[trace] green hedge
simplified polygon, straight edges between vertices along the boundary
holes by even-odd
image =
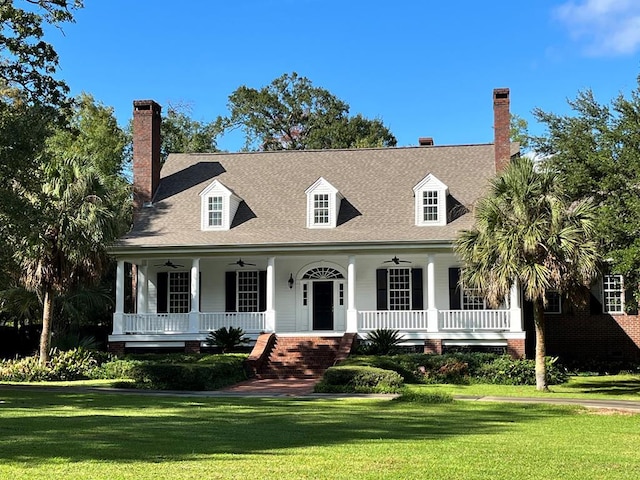
[[[315,391],[319,393],[397,393],[401,391],[404,384],[402,376],[395,372],[379,368],[363,366],[338,366],[329,368],[325,373],[322,380],[315,386]]]
[[[176,364],[152,362],[148,361],[139,361],[131,367],[128,377],[135,381],[135,387],[142,388],[164,390],[215,390],[247,379],[244,368],[244,356],[218,356],[218,362],[208,361]]]
[[[483,383],[521,385],[535,385],[535,360],[513,359],[509,356],[487,353],[452,353],[443,355],[423,354],[408,354],[388,356],[352,356],[340,365],[359,366],[369,366],[394,371],[401,375],[405,382],[429,384],[443,383],[464,384],[472,382]],[[567,370],[554,359],[547,357],[547,371],[549,384],[557,384],[564,383],[568,378]]]

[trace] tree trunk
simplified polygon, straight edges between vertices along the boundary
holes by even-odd
[[[52,287],[46,287],[45,289],[43,305],[42,330],[40,340],[40,347],[39,364],[43,366],[49,362],[50,358],[49,351],[50,353],[51,335],[51,323],[53,307],[53,299],[54,297]]]
[[[546,353],[545,338],[544,311],[543,301],[540,298],[533,301],[533,312],[536,338],[535,365],[536,389],[540,391],[548,391],[547,376],[545,360]]]

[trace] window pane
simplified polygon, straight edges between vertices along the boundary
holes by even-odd
[[[428,222],[434,221],[438,221],[438,191],[423,191],[423,221]]]
[[[329,224],[329,194],[314,194],[314,224]]]
[[[222,213],[223,199],[219,196],[214,197],[208,197],[208,222],[209,226],[222,226]]]
[[[609,313],[624,313],[624,288],[622,275],[605,275],[603,279],[603,291],[605,311]]]
[[[189,311],[190,296],[189,285],[189,272],[169,272],[169,313],[188,313]]]
[[[561,313],[561,299],[560,294],[556,291],[547,291],[545,294],[547,305],[545,309],[545,313]]]
[[[390,268],[388,271],[388,280],[389,310],[411,310],[411,277],[409,268]]]
[[[237,307],[239,312],[258,312],[258,271],[239,271],[237,274]]]

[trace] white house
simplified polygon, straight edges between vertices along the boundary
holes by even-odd
[[[160,169],[160,106],[152,101],[134,101],[134,189],[138,208],[132,230],[111,250],[118,260],[116,309],[110,347],[113,351],[143,347],[180,347],[197,351],[209,332],[223,326],[241,327],[255,339],[262,332],[273,332],[278,336],[341,336],[347,332],[362,336],[379,327],[400,330],[407,344],[424,346],[425,351],[438,351],[453,345],[505,346],[513,355],[523,356],[525,340],[519,293],[515,288],[505,308],[492,310],[479,297],[459,286],[459,263],[451,248],[458,232],[473,225],[472,210],[490,180],[519,150],[509,143],[509,89],[496,89],[493,94],[495,143],[438,147],[428,140],[415,147],[202,154],[172,154]],[[135,276],[135,306],[125,312],[125,293],[131,270]]]

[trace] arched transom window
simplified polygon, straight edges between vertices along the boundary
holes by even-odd
[[[329,267],[317,267],[309,270],[304,274],[303,279],[343,279],[344,277],[340,272],[333,268]]]

